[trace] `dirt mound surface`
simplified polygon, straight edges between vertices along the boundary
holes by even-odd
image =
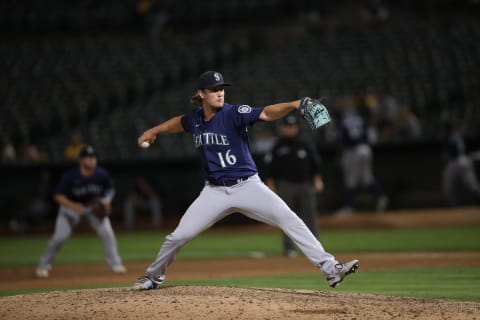
[[[443,300],[404,298],[362,294],[339,293],[304,290],[216,287],[188,286],[167,286],[158,290],[135,292],[125,288],[107,289],[92,289],[13,296],[2,298],[1,319],[147,319],[222,319],[330,319],[478,319],[480,304],[473,302],[459,302]]]

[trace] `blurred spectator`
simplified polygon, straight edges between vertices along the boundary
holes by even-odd
[[[369,22],[374,24],[386,22],[390,16],[390,11],[387,5],[387,1],[383,0],[364,0],[363,3],[363,7],[361,12],[363,18]]]
[[[358,92],[355,98],[355,103],[357,112],[367,121],[370,126],[373,120],[372,117],[376,112],[378,108],[378,100],[376,95],[371,88],[367,87]]]
[[[64,151],[64,160],[68,162],[72,162],[77,161],[80,151],[84,148],[85,144],[83,136],[79,133],[74,133],[71,137],[69,143],[66,147]]]
[[[327,12],[327,7],[326,3],[322,1],[312,0],[302,0],[296,1],[289,2],[291,12],[299,12],[299,21],[303,22],[309,30],[313,31],[320,30],[325,20],[324,18]]]
[[[376,210],[381,211],[385,210],[388,204],[388,199],[373,174],[373,155],[368,138],[368,129],[365,121],[354,109],[353,105],[344,104],[343,109],[343,114],[339,126],[339,135],[341,140],[342,152],[341,165],[343,173],[345,193],[344,205],[338,212],[338,214],[351,214],[354,210],[354,196],[360,187],[366,187],[371,191],[374,196],[376,204]]]
[[[460,132],[452,122],[446,122],[444,128],[446,137],[444,145],[444,154],[447,161],[443,171],[442,182],[442,189],[447,201],[450,206],[454,206],[458,204],[458,188],[459,184],[465,187],[474,194],[477,199],[480,200],[480,185],[476,177],[472,161],[467,154],[466,146],[463,138]]]
[[[146,177],[138,177],[135,182],[134,188],[130,194],[126,198],[124,202],[124,226],[126,230],[130,231],[134,229],[138,209],[150,211],[151,221],[151,226],[156,229],[160,229],[162,224],[162,204],[158,193]]]
[[[46,170],[40,171],[38,187],[37,191],[28,203],[27,207],[23,210],[19,216],[11,219],[9,224],[12,231],[27,231],[25,232],[33,231],[38,226],[39,222],[43,220],[51,213],[54,208],[54,204],[52,196],[53,194],[53,190],[50,173]]]
[[[319,168],[319,155],[306,142],[299,138],[300,128],[294,115],[288,115],[282,119],[281,133],[281,137],[275,145],[271,153],[265,156],[265,161],[268,167],[267,180],[267,185],[281,197],[293,211],[295,211],[315,236],[317,235],[316,217],[317,213],[316,206],[316,193],[322,192],[324,188],[323,182]],[[296,256],[294,244],[289,237],[283,233],[283,252],[285,256],[291,257]]]
[[[385,92],[381,92],[378,96],[378,105],[375,116],[376,120],[375,120],[379,136],[379,142],[388,142],[393,140],[395,135],[395,125],[398,117],[399,111],[398,103],[395,97],[390,94]]]
[[[19,153],[18,162],[24,164],[33,164],[44,163],[48,162],[48,155],[45,153],[39,150],[38,147],[32,144],[28,144],[21,146],[19,149]]]
[[[7,140],[7,141],[4,142],[2,150],[2,154],[1,161],[3,164],[14,163],[15,163],[17,156],[17,154],[14,146],[13,143]]]
[[[420,139],[422,136],[422,128],[420,122],[416,116],[407,105],[401,104],[399,108],[398,116],[395,123],[396,130],[395,139],[402,141],[408,141]]]
[[[148,32],[152,35],[157,35],[161,33],[166,25],[170,18],[170,10],[171,4],[169,0],[138,0],[136,9],[138,14],[142,16],[147,28]]]

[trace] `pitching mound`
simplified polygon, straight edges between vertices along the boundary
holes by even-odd
[[[187,286],[167,286],[159,290],[136,292],[126,288],[66,291],[13,296],[2,298],[1,319],[149,319],[267,319],[415,319],[474,319],[479,316],[478,303],[472,302],[391,297],[375,295],[340,293],[304,290]]]
[[[236,319],[329,319],[480,319],[480,302],[459,302],[447,300],[391,297],[375,295],[299,290],[193,286],[167,286],[159,290],[136,292],[123,288],[62,291],[2,297],[0,301],[0,319],[127,319],[192,319],[217,320]],[[128,272],[124,275],[112,275],[104,263],[91,265],[56,265],[49,279],[38,279],[34,277],[34,267],[0,268],[0,290],[56,288],[80,285],[85,286],[131,283],[142,273],[149,262],[128,262]],[[292,259],[281,257],[239,258],[211,260],[178,260],[169,272],[169,280],[180,280],[231,277],[242,277],[309,272],[314,270],[310,262],[302,256]],[[480,266],[480,252],[442,252],[429,253],[415,252],[411,253],[373,253],[337,254],[340,261],[358,257],[361,262],[361,270],[371,270],[410,267],[462,266]],[[469,215],[465,212],[438,212],[411,214],[360,215],[351,217],[333,218],[321,223],[342,226],[368,226],[395,228],[405,227],[407,222],[420,226],[419,220],[437,226],[480,223],[478,211],[471,210]]]

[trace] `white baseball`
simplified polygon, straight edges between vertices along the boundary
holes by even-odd
[[[144,147],[144,149],[149,147],[150,145],[151,144],[147,141],[143,141],[140,145],[143,149]]]

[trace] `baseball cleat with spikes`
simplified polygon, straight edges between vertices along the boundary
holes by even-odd
[[[326,279],[330,287],[334,288],[348,275],[355,272],[359,267],[359,260],[354,260],[344,263],[338,263],[335,265],[334,272],[330,274],[326,277]]]
[[[148,290],[155,289],[159,288],[163,281],[154,281],[148,276],[142,276],[138,278],[138,279],[131,288],[133,290],[138,290],[136,291],[144,290]]]

